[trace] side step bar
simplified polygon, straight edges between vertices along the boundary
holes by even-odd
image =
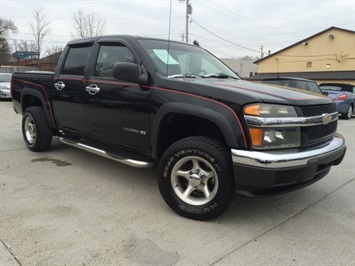
[[[67,145],[84,150],[103,157],[134,167],[139,168],[150,168],[154,167],[154,163],[150,162],[142,161],[126,158],[122,158],[121,156],[117,155],[110,154],[103,150],[78,142],[73,141],[73,140],[61,137],[60,136],[59,141]]]

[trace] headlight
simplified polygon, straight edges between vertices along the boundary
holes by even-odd
[[[297,117],[297,114],[294,108],[295,107],[290,106],[280,105],[269,104],[265,104],[259,103],[261,104],[255,104],[249,105],[244,108],[244,114],[248,115],[264,117]]]
[[[244,107],[244,115],[248,128],[252,146],[255,149],[275,149],[299,147],[301,144],[301,132],[299,127],[295,126],[289,126],[294,119],[298,117],[294,107],[290,106],[270,104],[261,104],[254,104]]]

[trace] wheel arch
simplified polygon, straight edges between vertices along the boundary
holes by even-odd
[[[211,134],[216,136],[219,141],[223,142],[230,147],[238,147],[237,138],[231,124],[226,117],[212,109],[185,103],[167,103],[159,109],[153,122],[152,143],[153,154],[154,158],[160,158],[166,148],[176,141],[180,139],[191,135],[192,132],[196,131],[200,133],[199,135],[211,137]],[[183,133],[177,134],[177,136],[170,136],[176,133],[172,131],[172,126],[179,127],[182,123],[178,122],[185,118],[187,122]],[[208,132],[204,133],[203,131],[208,128]]]
[[[21,105],[22,113],[24,113],[27,108],[31,106],[41,106],[43,109],[45,113],[47,119],[51,128],[56,128],[56,126],[51,114],[49,107],[50,103],[46,100],[41,92],[34,90],[30,88],[25,88],[22,90],[21,97]]]

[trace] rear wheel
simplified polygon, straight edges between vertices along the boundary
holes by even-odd
[[[229,207],[233,200],[235,192],[235,187],[232,172],[232,166],[230,153],[226,147],[220,143],[212,139],[204,137],[188,137],[173,144],[164,154],[159,165],[158,175],[158,182],[160,191],[166,203],[177,213],[185,217],[198,220],[208,220],[216,218],[225,212]]]
[[[38,106],[33,106],[26,109],[22,119],[22,131],[24,140],[27,147],[31,150],[36,152],[45,151],[49,149],[52,141],[52,132],[43,108]]]

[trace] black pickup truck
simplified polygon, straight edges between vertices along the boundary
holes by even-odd
[[[61,142],[136,167],[144,168],[158,166],[158,185],[163,198],[174,211],[183,216],[199,220],[206,220],[216,218],[228,209],[236,192],[248,196],[265,196],[294,190],[308,185],[320,179],[327,174],[332,166],[341,163],[346,149],[343,137],[336,133],[338,116],[335,105],[328,97],[295,89],[289,89],[243,81],[218,59],[202,48],[177,42],[137,37],[116,35],[70,41],[62,53],[54,73],[15,73],[12,79],[11,90],[15,112],[23,115],[22,130],[25,143],[30,150],[37,152],[49,150],[53,136],[58,136]]]

